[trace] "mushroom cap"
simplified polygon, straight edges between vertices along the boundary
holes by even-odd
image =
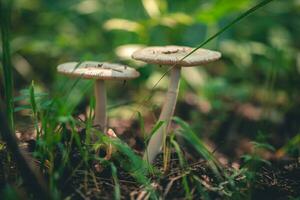
[[[201,64],[205,64],[217,60],[222,56],[220,52],[204,49],[199,49],[194,52],[186,58],[182,60],[181,59],[191,52],[194,48],[189,47],[185,46],[153,46],[151,47],[147,47],[143,49],[135,51],[132,55],[132,58],[138,60],[153,64],[166,65],[175,65],[184,67],[191,66],[196,66]]]
[[[81,63],[75,62],[69,62],[58,65],[57,70],[59,73],[74,77],[81,77],[85,79],[111,80],[124,80],[133,79],[140,76],[139,72],[135,70],[135,69],[125,65],[103,62],[86,61]]]

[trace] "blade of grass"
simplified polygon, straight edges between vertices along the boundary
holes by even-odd
[[[158,121],[154,126],[151,131],[149,135],[144,138],[144,143],[146,147],[148,144],[149,139],[157,133],[158,133],[157,131],[164,123],[164,121]],[[147,147],[144,153],[144,160],[148,161],[147,162],[148,165],[150,163],[148,158],[148,154]]]
[[[114,182],[115,185],[114,190],[114,199],[116,200],[120,200],[121,198],[120,186],[119,181],[117,175],[117,169],[113,163],[111,163],[111,167],[112,175]]]
[[[252,13],[264,6],[273,1],[275,0],[264,0],[251,8],[245,12],[240,15],[224,27],[219,31],[213,35],[203,42],[193,50],[181,59],[181,61],[183,60],[205,45],[220,35],[234,25]]]
[[[182,169],[184,169],[186,167],[187,163],[185,159],[184,158],[183,152],[182,152],[180,147],[176,140],[175,141],[175,136],[174,134],[170,136],[170,141],[172,145],[175,149],[179,159],[179,163]],[[191,189],[190,189],[187,178],[186,174],[184,174],[182,178],[182,184],[184,188],[185,192],[185,198],[188,199],[192,199]]]
[[[151,184],[151,179],[147,176],[149,171],[152,171],[158,174],[160,172],[156,170],[152,167],[153,166],[147,164],[140,156],[136,155],[134,151],[125,143],[119,139],[118,138],[114,139],[112,139],[102,134],[102,135],[103,136],[99,135],[100,140],[107,143],[111,143],[117,150],[118,154],[117,159],[124,170],[126,170],[138,183],[142,184],[147,192],[149,192],[151,200],[152,199],[157,199],[157,195],[155,190]]]
[[[188,141],[200,155],[202,155],[204,159],[208,162],[209,166],[218,178],[222,177],[221,176],[219,171],[221,168],[218,162],[213,155],[207,148],[200,138],[192,131],[188,124],[179,118],[178,117],[174,117],[174,121],[178,124],[181,126],[180,135]]]
[[[51,99],[53,99],[49,105],[48,110],[48,112],[46,112],[45,118],[48,118],[49,116],[52,112],[52,110],[57,99],[60,97],[61,93],[56,93],[58,94],[55,94],[53,98]],[[68,100],[70,95],[72,91],[82,78],[82,74],[81,76],[79,76],[67,91],[65,97],[66,95],[66,101]],[[66,79],[65,80],[61,86],[58,90],[58,91],[62,91],[65,90],[66,84],[67,86],[67,81],[69,81],[70,80]],[[82,62],[83,61],[79,61],[75,67],[73,71],[74,71],[79,67]]]
[[[38,125],[38,114],[36,101],[35,97],[36,99],[34,87],[34,82],[33,80],[29,89],[30,99],[30,103],[33,114],[34,125],[37,133],[37,140],[39,139],[40,135],[40,131]]]
[[[152,136],[156,134],[158,129],[166,122],[163,121],[158,121],[154,126],[151,131],[145,139],[146,144]]]
[[[226,31],[231,27],[239,22],[257,10],[263,7],[274,0],[265,0],[261,2],[252,7],[248,10],[237,17],[232,21],[225,26],[220,30],[201,43],[201,44],[196,47],[189,53],[179,60],[179,62],[185,59],[195,52],[196,51],[204,46],[219,36]],[[172,66],[168,68],[168,69],[160,78],[155,84],[152,88],[151,91],[153,91],[164,77],[176,66],[176,64]],[[147,102],[149,99],[149,97],[147,97],[146,100]],[[152,92],[151,93],[149,96],[151,96]]]
[[[179,159],[179,163],[182,168],[186,167],[187,163],[185,159],[182,151],[179,145],[175,139],[175,135],[174,134],[170,136],[170,140],[172,145],[175,149]]]
[[[151,166],[147,166],[141,158],[133,152],[133,150],[126,144],[119,140],[111,140],[110,142],[114,145],[121,154],[123,159],[125,158],[129,159],[130,162],[126,164],[125,159],[124,162],[124,168],[139,182],[143,184],[147,185],[151,182],[150,181],[147,177],[147,172],[150,170],[146,169]]]
[[[261,2],[252,7],[248,10],[237,17],[232,21],[225,26],[220,30],[204,41],[193,50],[182,58],[179,60],[181,61],[185,59],[196,51],[204,46],[208,43],[216,38],[226,31],[231,27],[239,22],[257,10],[263,7],[275,0],[265,0]],[[140,109],[142,105],[145,105],[151,100],[153,93],[154,95],[154,90],[161,81],[176,65],[176,64],[167,69],[160,78],[154,85],[151,89],[150,92],[150,94],[143,99],[142,100],[140,104],[141,104],[141,106],[139,106],[138,110]]]
[[[0,19],[1,17],[0,24],[1,28],[2,52],[3,77],[4,83],[4,89],[6,108],[6,114],[8,121],[11,130],[14,130],[14,116],[13,118],[14,110],[13,89],[13,83],[12,66],[11,62],[10,41],[10,21],[11,15],[12,1],[8,0],[1,0],[0,3]]]
[[[170,137],[165,135],[164,133],[165,137],[164,135],[164,140],[163,140],[164,142],[162,147],[163,149],[163,169],[164,173],[167,173],[169,171],[171,155],[171,150]]]

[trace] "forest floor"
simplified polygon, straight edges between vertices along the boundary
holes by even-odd
[[[269,159],[270,165],[261,165],[255,172],[251,181],[242,173],[232,176],[237,170],[241,169],[242,161],[238,160],[234,162],[224,162],[227,158],[222,154],[216,151],[214,153],[217,159],[222,162],[222,168],[223,172],[234,180],[227,180],[224,176],[221,183],[211,169],[208,162],[202,158],[194,154],[192,149],[186,147],[183,152],[187,162],[186,167],[181,166],[176,152],[172,150],[168,168],[164,171],[163,162],[163,157],[161,153],[155,161],[154,165],[162,174],[160,177],[149,175],[150,184],[157,194],[166,199],[183,199],[187,198],[184,186],[186,180],[189,186],[190,198],[195,199],[205,198],[214,199],[223,199],[232,195],[231,198],[240,199],[245,195],[251,193],[252,199],[283,199],[300,197],[300,158],[295,158]],[[70,197],[73,199],[112,199],[115,197],[116,181],[112,175],[111,168],[106,166],[94,167],[98,165],[92,162],[89,168],[80,167],[66,168],[58,187],[64,197]],[[113,156],[110,160],[115,163],[117,171],[118,185],[121,199],[148,199],[150,196],[150,192],[140,184],[125,170],[119,164],[118,160]],[[25,191],[23,185],[18,182],[19,173],[14,162],[9,160],[8,153],[4,144],[0,151],[0,162],[2,167],[0,175],[0,188],[3,188],[7,182],[15,186],[21,195]],[[127,133],[125,133],[119,137],[133,148],[137,155],[142,155],[143,142],[140,138]],[[35,142],[34,136],[19,134],[20,142],[20,146],[24,147],[29,153],[34,150]],[[79,154],[78,150],[74,149],[71,153],[71,166],[79,166],[80,158],[75,156]],[[240,193],[239,195],[226,191],[230,186],[230,181],[234,181],[236,189]],[[196,179],[205,193],[196,192],[199,186],[199,184],[195,184]],[[39,161],[35,161],[39,165]]]

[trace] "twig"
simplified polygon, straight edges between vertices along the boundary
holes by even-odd
[[[171,178],[170,182],[167,184],[164,194],[163,195],[165,199],[166,197],[174,183],[174,182],[188,174],[189,173],[184,173],[176,177],[172,178]]]

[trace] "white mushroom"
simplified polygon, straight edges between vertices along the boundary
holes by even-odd
[[[161,150],[163,141],[164,141],[169,128],[169,125],[175,109],[178,93],[179,84],[180,80],[180,73],[182,67],[188,67],[195,66],[208,63],[217,60],[221,57],[221,53],[214,51],[203,49],[199,49],[184,59],[183,58],[191,52],[193,48],[182,46],[165,46],[163,47],[155,46],[153,47],[148,47],[137,51],[132,54],[132,58],[138,60],[153,64],[173,66],[170,77],[170,83],[164,104],[160,115],[159,120],[165,122],[161,128],[152,136],[147,147],[144,159],[152,163],[156,156]]]
[[[102,62],[87,61],[79,64],[76,62],[70,62],[62,64],[57,67],[58,72],[72,77],[81,77],[84,79],[92,79],[96,80],[95,83],[95,101],[96,99],[95,112],[94,125],[99,126],[101,131],[106,134],[107,130],[106,102],[106,98],[105,81],[108,80],[127,80],[136,78],[140,75],[136,70],[125,65]],[[92,141],[95,142],[97,138],[95,135],[92,135]]]

